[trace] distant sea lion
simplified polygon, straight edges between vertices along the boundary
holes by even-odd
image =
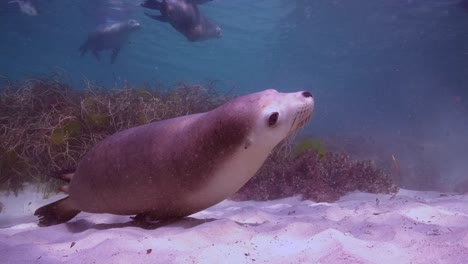
[[[87,40],[83,43],[79,49],[83,57],[87,51],[91,49],[98,62],[100,59],[99,52],[103,50],[112,50],[111,59],[111,63],[114,63],[117,56],[121,48],[127,40],[130,33],[140,29],[140,23],[133,19],[131,19],[126,21],[113,23],[102,26],[88,35]]]
[[[225,199],[241,188],[258,170],[274,147],[284,139],[304,126],[313,112],[314,100],[310,92],[280,93],[271,89],[236,98],[209,112],[189,115],[151,123],[119,132],[103,140],[88,152],[79,163],[74,175],[64,175],[63,179],[70,180],[70,186],[62,189],[69,192],[69,196],[37,209],[35,213],[39,218],[39,226],[46,226],[66,222],[82,211],[93,213],[108,213],[122,215],[137,215],[136,219],[166,220],[186,216],[207,208]]]
[[[17,3],[19,6],[21,12],[25,14],[30,16],[34,16],[38,14],[36,7],[34,5],[31,0],[13,0],[8,2],[9,3]]]
[[[467,12],[468,12],[468,0],[461,0],[458,4],[459,7],[463,9]]]
[[[162,2],[155,0],[146,0],[140,5],[150,9],[160,10],[161,15],[152,15],[144,13],[149,17],[162,22],[168,22],[178,31],[184,35],[189,41],[202,41],[211,38],[219,38],[223,35],[220,27],[207,19],[200,11],[197,5],[212,1],[210,0],[162,0]]]

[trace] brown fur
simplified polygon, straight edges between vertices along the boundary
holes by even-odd
[[[80,162],[67,190],[70,196],[66,198],[38,209],[35,214],[40,217],[40,225],[49,225],[65,222],[72,218],[80,211],[126,215],[138,214],[136,219],[144,219],[149,215],[152,219],[163,220],[186,216],[215,204],[234,192],[253,176],[266,158],[273,147],[290,132],[297,128],[301,128],[311,115],[313,103],[310,93],[295,93],[283,98],[277,91],[268,90],[262,92],[239,97],[209,112],[160,121],[133,128],[114,134],[96,145]],[[280,103],[285,98],[297,102],[296,107],[284,112],[290,122],[285,122],[278,137],[268,138],[267,143],[248,150],[249,156],[243,150],[250,147],[250,137],[263,138],[267,131],[278,131],[276,127],[265,128],[268,123],[263,111],[270,103],[270,99]],[[247,170],[239,178],[233,178],[233,170],[237,170],[239,164],[246,165]],[[210,193],[204,193],[208,185]],[[250,159],[244,161],[238,157]]]
[[[252,112],[252,106],[241,100],[234,100],[208,113],[186,116],[148,124],[123,131],[107,138],[94,147],[80,162],[69,187],[62,189],[69,192],[71,198],[62,200],[38,209],[35,214],[40,216],[40,225],[48,225],[68,221],[71,214],[62,215],[58,211],[68,206],[73,213],[77,210],[96,213],[107,213],[128,215],[133,214],[151,213],[157,217],[163,219],[186,215],[195,212],[201,208],[187,208],[182,211],[171,211],[172,203],[177,201],[181,192],[189,192],[202,187],[209,178],[210,173],[239,146],[244,144],[246,138],[256,117]],[[187,127],[181,130],[181,124]]]

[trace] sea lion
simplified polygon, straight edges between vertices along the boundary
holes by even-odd
[[[458,4],[459,7],[463,9],[467,12],[468,12],[468,0],[461,0]]]
[[[210,112],[189,115],[151,123],[121,131],[103,140],[90,150],[80,161],[74,174],[63,176],[64,180],[70,181],[69,187],[63,188],[70,196],[39,208],[35,212],[41,226],[47,226],[66,222],[82,211],[93,213],[108,213],[120,215],[137,215],[135,219],[167,220],[187,216],[220,202],[239,190],[257,171],[277,144],[304,126],[310,118],[314,107],[314,101],[311,92],[280,93],[272,89],[235,98]]]
[[[200,11],[197,5],[205,3],[212,0],[163,0],[160,2],[157,0],[146,0],[140,5],[146,8],[159,10],[161,14],[159,15],[144,14],[149,17],[158,21],[170,23],[175,29],[181,33],[190,41],[202,41],[211,38],[219,38],[223,35],[220,27],[207,19]]]
[[[131,19],[126,21],[110,23],[99,27],[88,35],[87,40],[83,43],[79,49],[83,57],[87,51],[91,49],[98,62],[100,59],[99,52],[103,50],[112,50],[111,59],[111,63],[113,64],[120,50],[123,45],[127,40],[130,33],[140,29],[141,26],[139,22],[133,19]]]
[[[36,16],[38,13],[36,8],[32,2],[31,0],[13,0],[8,2],[9,3],[17,3],[19,6],[21,12],[27,15],[32,16]]]

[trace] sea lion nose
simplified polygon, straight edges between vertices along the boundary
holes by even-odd
[[[302,92],[302,95],[307,98],[308,97],[313,97],[313,96],[309,91],[306,91]]]

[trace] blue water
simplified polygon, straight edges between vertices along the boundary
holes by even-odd
[[[207,79],[221,80],[229,84],[242,86],[244,90],[253,90],[274,85],[268,84],[275,68],[270,66],[275,63],[274,54],[281,32],[276,32],[278,24],[290,14],[292,7],[283,11],[282,5],[287,6],[279,1],[260,3],[222,1],[210,3],[200,7],[205,15],[220,24],[224,32],[224,37],[218,40],[194,43],[189,42],[168,24],[159,23],[144,16],[143,12],[149,10],[138,7],[139,1],[129,1],[126,12],[106,10],[106,6],[113,6],[105,1],[36,1],[40,14],[36,17],[30,17],[13,12],[2,14],[2,31],[7,42],[1,41],[2,61],[1,72],[6,75],[17,77],[33,73],[42,73],[53,67],[59,67],[65,70],[75,79],[85,77],[109,86],[124,79],[132,83],[157,82],[170,83],[181,81],[193,82]],[[115,20],[135,17],[142,24],[143,30],[132,35],[129,43],[121,52],[115,65],[111,65],[105,56],[100,64],[91,56],[80,59],[78,49],[89,31],[108,19]],[[16,8],[7,5],[9,11]]]
[[[458,5],[462,0],[317,0],[215,0],[199,7],[203,13],[223,28],[223,38],[191,43],[169,25],[152,20],[143,15],[146,10],[138,6],[140,1],[78,0],[35,0],[39,16],[29,16],[19,13],[17,5],[0,2],[0,75],[19,80],[29,76],[48,74],[57,69],[65,71],[79,87],[81,79],[87,79],[107,87],[127,81],[135,85],[162,83],[168,85],[181,81],[195,83],[217,80],[220,91],[235,88],[239,95],[274,87],[282,91],[310,90],[316,98],[316,113],[306,133],[322,135],[360,135],[366,137],[386,138],[382,145],[391,149],[401,136],[419,146],[436,141],[439,147],[424,154],[430,156],[427,160],[440,163],[441,171],[453,170],[453,177],[466,177],[468,152],[468,12]],[[130,35],[129,43],[122,49],[115,64],[110,64],[108,55],[103,55],[100,63],[90,54],[80,59],[78,49],[88,33],[102,22],[134,18],[142,24],[142,29]],[[412,157],[421,153],[405,153]]]

